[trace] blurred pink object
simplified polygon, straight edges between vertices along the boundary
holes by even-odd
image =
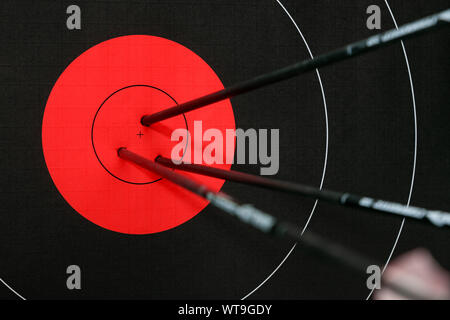
[[[389,264],[382,277],[382,281],[397,284],[401,284],[423,297],[434,300],[450,300],[450,274],[438,264],[438,263],[428,251],[424,249],[416,249],[400,256]],[[406,300],[407,298],[389,289],[383,287],[375,292],[374,299],[379,300]]]

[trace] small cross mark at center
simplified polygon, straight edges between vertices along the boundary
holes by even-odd
[[[138,131],[140,132],[136,135],[139,136],[140,140],[144,134],[140,131]]]

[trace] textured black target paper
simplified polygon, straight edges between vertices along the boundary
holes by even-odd
[[[202,57],[215,71],[225,86],[309,57],[309,52],[296,27],[276,0],[250,0],[76,1],[82,11],[82,30],[71,31],[66,28],[66,9],[72,1],[20,1],[2,0],[0,4],[0,84],[0,278],[26,299],[150,298],[157,299],[239,299],[245,297],[260,299],[309,299],[318,298],[365,299],[369,295],[364,274],[355,274],[309,256],[297,247],[268,281],[261,285],[284,260],[294,244],[269,238],[242,225],[209,206],[193,219],[177,228],[157,234],[137,236],[120,234],[96,226],[74,211],[57,191],[46,168],[41,146],[41,126],[46,101],[57,78],[78,55],[100,42],[123,35],[145,34],[163,37],[184,45]],[[238,128],[280,129],[280,168],[277,178],[320,186],[324,174],[323,187],[407,203],[437,209],[450,210],[448,177],[450,172],[449,125],[449,98],[448,29],[405,41],[414,86],[416,109],[414,114],[410,80],[403,50],[399,44],[320,70],[326,105],[317,75],[312,73],[231,99]],[[366,28],[366,7],[376,3],[382,10],[382,29],[387,30],[395,26],[385,1],[314,1],[282,0],[283,4],[297,24],[314,56],[376,33]],[[319,202],[308,224],[308,228],[383,262],[388,259],[402,224],[402,218],[346,209]],[[310,218],[315,201],[226,182],[223,190],[278,216],[292,221],[302,229]],[[416,247],[427,247],[445,268],[449,268],[448,231],[407,220],[404,225],[393,257]],[[399,25],[447,8],[448,1],[393,1],[388,2]],[[66,268],[74,263],[82,269],[82,290],[68,290],[66,286]],[[0,299],[18,299],[17,295],[0,283]],[[234,165],[233,169],[259,174],[259,167],[253,165]],[[417,121],[417,160],[414,168],[415,140],[415,117]]]

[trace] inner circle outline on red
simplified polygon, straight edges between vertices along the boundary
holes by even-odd
[[[117,93],[130,88],[137,87],[145,87],[154,89],[168,96],[174,103],[178,105],[178,102],[169,94],[163,90],[153,86],[147,85],[138,84],[136,85],[131,85],[117,90],[107,97],[102,103],[95,114],[91,129],[91,141],[94,152],[101,166],[111,175],[117,179],[123,182],[132,184],[141,185],[149,184],[157,182],[163,179],[163,178],[154,179],[154,180],[146,182],[134,182],[121,178],[106,167],[106,165],[102,162],[101,157],[97,152],[95,147],[95,143],[94,134],[96,120],[100,111],[108,100]],[[182,116],[184,119],[186,130],[189,130],[187,123],[186,117],[183,112]]]
[[[94,153],[91,138],[92,123],[96,112],[104,99],[119,89],[138,84],[151,86],[169,92],[178,102],[185,102],[206,94],[223,89],[223,84],[208,64],[192,51],[177,43],[163,38],[145,35],[130,35],[111,39],[98,44],[84,52],[67,67],[55,83],[47,102],[44,114],[42,129],[42,144],[45,161],[51,177],[57,189],[70,206],[83,217],[103,228],[117,232],[129,234],[149,234],[172,229],[191,219],[205,208],[209,202],[165,180],[150,184],[140,185],[129,184],[118,180],[112,176],[101,166]],[[223,132],[227,129],[235,129],[235,120],[230,100],[226,100],[208,107],[185,114],[188,127],[192,128],[194,121],[202,120],[204,131],[210,128],[218,129]],[[182,173],[206,185],[215,191],[219,191],[223,185],[223,180],[186,173]],[[165,130],[169,132],[177,128],[163,128],[168,122],[164,121],[148,128],[141,126],[151,138]],[[171,105],[152,105],[147,112],[152,113],[173,106]],[[129,168],[133,164],[121,162],[124,168],[132,170],[143,170],[140,168]],[[212,166],[229,170],[231,164],[216,164]],[[234,151],[234,143],[225,147]],[[122,147],[127,145],[116,145]]]

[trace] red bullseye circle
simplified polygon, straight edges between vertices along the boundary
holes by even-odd
[[[49,172],[58,190],[67,202],[80,214],[92,222],[106,229],[129,234],[144,234],[160,232],[176,227],[192,218],[206,206],[208,202],[169,182],[118,157],[117,149],[123,146],[152,160],[159,155],[170,157],[172,149],[179,141],[171,141],[171,134],[176,129],[194,128],[194,121],[202,121],[203,132],[209,129],[219,129],[225,138],[225,129],[235,129],[235,122],[231,104],[229,100],[157,123],[148,128],[139,124],[143,114],[150,114],[223,88],[221,81],[205,61],[184,46],[163,38],[141,35],[135,35],[115,38],[101,43],[86,51],[71,63],[58,79],[48,99],[44,115],[42,133],[43,152]],[[225,181],[191,174],[183,173],[207,185],[218,192]],[[231,165],[223,164],[215,167],[229,169]],[[223,147],[234,149],[234,144]]]

